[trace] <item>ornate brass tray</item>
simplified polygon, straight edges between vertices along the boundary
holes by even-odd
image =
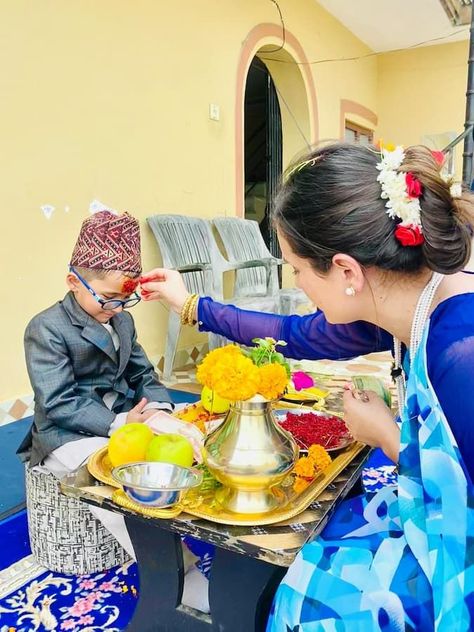
[[[340,451],[334,459],[328,469],[315,478],[308,487],[298,494],[293,489],[291,476],[281,484],[273,488],[273,492],[279,500],[279,507],[270,512],[262,514],[240,514],[228,511],[217,502],[213,490],[204,494],[197,489],[189,491],[183,499],[176,507],[176,514],[161,515],[156,517],[175,517],[182,511],[199,518],[222,524],[241,526],[256,526],[273,524],[291,519],[305,510],[364,448],[364,444],[356,442],[345,449]],[[116,488],[120,487],[111,476],[112,467],[107,455],[107,445],[93,454],[89,459],[87,467],[91,475],[103,483]],[[148,516],[147,509],[133,502],[133,507],[127,505],[128,508]],[[118,504],[125,505],[115,492],[111,500],[119,500]]]
[[[108,446],[106,445],[98,450],[90,456],[87,465],[87,469],[92,476],[104,484],[118,488],[122,487],[112,478],[111,472],[113,468],[108,456]]]
[[[214,522],[230,525],[241,526],[255,526],[272,524],[291,519],[306,509],[359,453],[365,448],[364,444],[356,442],[338,453],[327,470],[316,477],[306,489],[299,493],[294,492],[292,484],[292,477],[289,477],[289,484],[283,483],[273,488],[273,492],[278,498],[280,502],[279,507],[272,511],[264,514],[239,514],[226,510],[215,500],[214,493],[200,494],[199,488],[189,491],[182,502],[183,510],[188,514]]]

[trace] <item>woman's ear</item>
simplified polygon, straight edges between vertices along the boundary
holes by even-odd
[[[361,292],[364,287],[366,280],[362,266],[351,256],[342,253],[338,253],[332,257],[332,263],[336,272],[340,275],[343,283],[347,287],[353,288],[357,294]]]
[[[78,278],[74,274],[70,273],[68,273],[66,277],[66,284],[69,290],[75,293],[79,290],[80,282]]]

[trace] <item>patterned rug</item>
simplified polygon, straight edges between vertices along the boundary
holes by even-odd
[[[80,576],[70,576],[54,573],[37,564],[31,555],[27,555],[0,572],[0,632],[46,632],[66,630],[72,632],[95,632],[99,630],[118,632],[125,630],[136,605],[138,580],[136,564],[131,562],[102,573]],[[0,524],[0,539],[3,551],[8,550],[7,525]],[[25,524],[16,524],[20,531],[26,528]],[[26,514],[21,518],[26,524]]]

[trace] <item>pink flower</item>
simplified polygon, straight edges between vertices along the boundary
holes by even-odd
[[[96,582],[91,579],[85,579],[81,581],[79,585],[79,588],[89,590],[90,590],[96,587]]]
[[[111,581],[107,582],[103,582],[98,588],[110,592],[121,593],[122,591],[121,587],[119,586],[115,583]]]
[[[104,593],[103,593],[99,591],[94,591],[90,593],[84,598],[84,599],[88,601],[89,603],[93,604],[97,601],[99,601],[104,597]]]
[[[314,382],[312,378],[306,373],[302,371],[299,371],[292,373],[292,381],[296,391],[299,391],[314,386]]]
[[[69,619],[62,622],[61,627],[62,630],[71,630],[76,628],[76,623],[73,619]]]
[[[79,624],[86,625],[93,624],[94,622],[94,617],[90,616],[91,615],[87,615],[82,617],[76,622]]]
[[[78,617],[88,613],[92,610],[93,606],[93,602],[88,598],[81,598],[74,603],[68,610],[69,615]]]

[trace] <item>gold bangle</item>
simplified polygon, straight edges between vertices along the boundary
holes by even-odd
[[[193,294],[188,296],[188,297],[183,305],[180,315],[180,320],[182,325],[193,325],[195,322],[194,313],[195,315],[195,310],[199,296],[197,294]]]
[[[186,324],[187,320],[187,317],[186,317],[190,300],[192,299],[192,295],[189,295],[186,299],[182,307],[180,314],[180,320],[182,325]]]
[[[188,314],[187,324],[191,326],[195,325],[197,321],[196,314],[196,309],[199,299],[199,294],[198,296],[197,294],[193,296],[193,300],[190,302]]]

